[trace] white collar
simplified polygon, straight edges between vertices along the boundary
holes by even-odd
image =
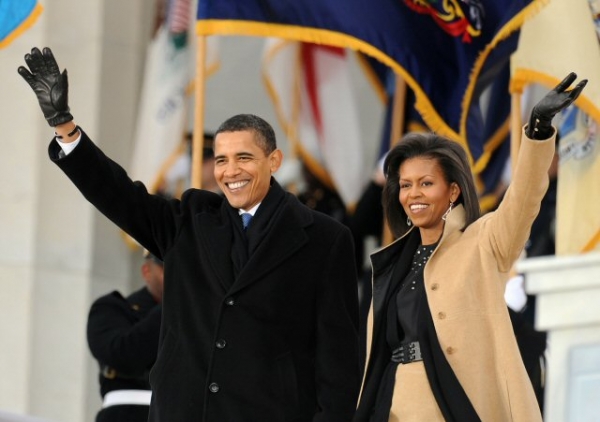
[[[253,207],[250,210],[238,209],[239,216],[245,213],[248,213],[254,216],[257,210],[261,203],[259,203]]]

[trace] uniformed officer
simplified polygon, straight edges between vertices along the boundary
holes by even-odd
[[[147,422],[151,395],[149,380],[149,371],[156,359],[157,354],[161,319],[161,305],[163,290],[163,263],[153,255],[146,251],[140,271],[146,285],[125,298],[117,290],[98,298],[93,304],[88,317],[87,335],[90,351],[99,364],[100,371],[99,375],[100,391],[103,398],[103,405],[96,418],[96,422]]]

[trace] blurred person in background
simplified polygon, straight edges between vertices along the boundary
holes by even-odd
[[[185,137],[184,143],[180,146],[180,150],[177,155],[168,158],[165,167],[160,174],[156,183],[156,194],[160,195],[166,198],[180,198],[183,192],[191,187],[192,159],[192,147],[193,133],[189,132]],[[211,132],[204,132],[202,162],[201,169],[202,185],[202,189],[217,193],[221,192],[214,176],[214,134]]]
[[[145,250],[141,273],[145,286],[126,297],[116,290],[95,300],[90,310],[87,325],[87,338],[90,351],[99,364],[100,393],[103,399],[103,405],[96,418],[96,422],[146,422],[148,418],[151,395],[149,380],[149,373],[157,357],[161,320],[161,305],[163,293],[164,272],[162,261]]]

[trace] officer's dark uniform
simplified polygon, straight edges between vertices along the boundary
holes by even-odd
[[[150,370],[156,359],[161,319],[161,308],[145,287],[124,298],[117,290],[94,301],[89,314],[87,332],[88,344],[92,354],[99,361],[100,371],[99,380],[101,394],[104,400],[103,409],[97,414],[96,422],[146,422],[148,418],[149,404],[133,404],[126,399],[139,393],[143,394],[150,390],[148,375]],[[130,390],[127,394],[123,390]]]

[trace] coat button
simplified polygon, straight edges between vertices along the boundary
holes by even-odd
[[[438,314],[438,318],[440,319],[444,319],[446,318],[446,314],[443,312],[439,312]]]
[[[439,289],[439,285],[438,283],[434,283],[433,285],[432,283],[431,290],[435,291]]]
[[[213,393],[217,393],[219,390],[220,389],[218,384],[216,383],[211,383],[209,386],[209,391]]]
[[[450,355],[454,353],[455,351],[456,350],[452,347],[450,346],[446,348],[446,351],[448,355]]]
[[[233,306],[235,303],[235,302],[234,298],[230,297],[226,299],[225,303],[229,306]]]
[[[224,349],[226,345],[226,341],[223,339],[219,339],[216,343],[216,347],[220,349]]]

